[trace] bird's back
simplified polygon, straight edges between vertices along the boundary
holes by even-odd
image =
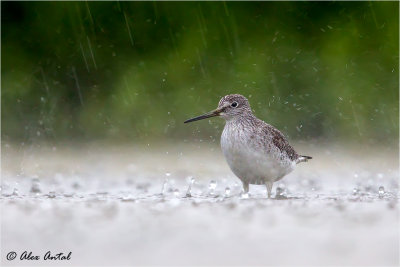
[[[287,158],[292,161],[296,161],[299,157],[299,156],[292,146],[289,143],[284,135],[277,129],[271,125],[268,124],[260,120],[258,120],[262,123],[261,127],[263,135],[265,138],[265,143],[269,143],[270,145],[274,147],[275,153],[279,154],[281,158]]]

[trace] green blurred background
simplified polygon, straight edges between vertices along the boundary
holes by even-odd
[[[239,93],[248,97],[257,116],[277,127],[294,140],[350,141],[355,142],[388,144],[398,139],[399,59],[399,2],[5,2],[1,1],[1,24],[2,51],[1,86],[2,140],[24,142],[75,140],[104,140],[141,142],[148,139],[216,141],[223,126],[222,120],[184,125],[183,120],[215,108],[223,94]]]

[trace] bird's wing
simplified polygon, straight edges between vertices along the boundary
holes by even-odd
[[[267,124],[263,127],[263,130],[267,136],[272,139],[272,144],[277,148],[283,153],[286,153],[289,158],[293,161],[298,159],[300,157],[299,156],[292,146],[290,145],[283,134],[278,130],[272,126]]]

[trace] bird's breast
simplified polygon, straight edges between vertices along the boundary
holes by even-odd
[[[288,166],[278,159],[274,153],[268,151],[267,147],[258,136],[256,132],[247,131],[236,125],[230,125],[227,123],[221,135],[221,148],[227,162],[231,169],[240,179],[244,179],[250,181],[250,183],[261,179],[268,180],[274,180],[280,178],[289,171]]]

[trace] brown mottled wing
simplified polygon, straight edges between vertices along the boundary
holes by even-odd
[[[272,143],[283,153],[286,153],[288,157],[292,160],[296,160],[299,156],[293,148],[288,142],[285,137],[280,131],[269,125],[268,125],[265,130],[268,131],[272,139]]]

